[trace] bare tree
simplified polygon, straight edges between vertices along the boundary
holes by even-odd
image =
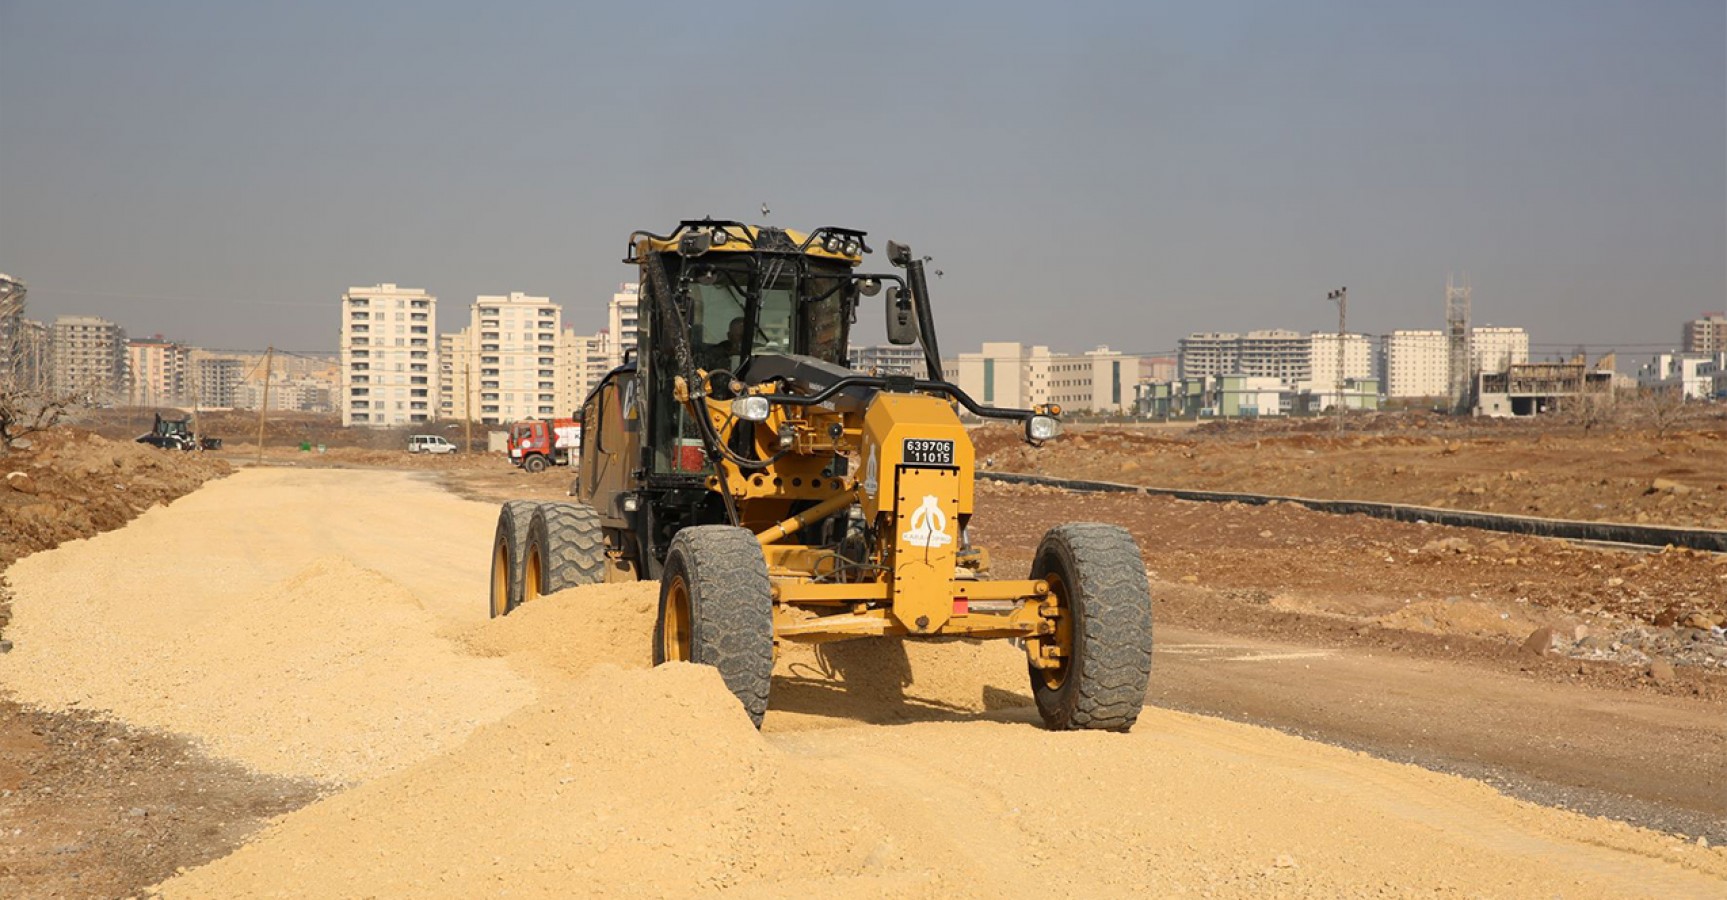
[[[1614,396],[1611,392],[1601,391],[1575,394],[1562,398],[1558,411],[1568,423],[1582,427],[1587,434],[1597,427],[1605,427],[1617,424],[1622,417]]]
[[[1635,404],[1639,420],[1654,431],[1656,439],[1662,439],[1690,417],[1691,410],[1687,405],[1683,390],[1675,386],[1646,388],[1639,391]]]
[[[18,440],[30,434],[46,431],[61,421],[77,403],[79,394],[59,395],[43,390],[16,385],[7,380],[0,382],[0,455],[9,452]]]

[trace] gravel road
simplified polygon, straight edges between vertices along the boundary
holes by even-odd
[[[644,666],[654,587],[630,584],[569,591],[488,623],[483,599],[493,507],[460,499],[413,475],[373,471],[254,469],[238,473],[118,531],[27,558],[12,568],[17,650],[0,658],[0,684],[31,705],[105,711],[129,723],[186,735],[214,754],[262,772],[347,786],[280,819],[239,851],[159,885],[166,897],[685,894],[725,888],[766,895],[973,896],[1177,894],[1327,896],[1433,893],[1493,896],[1718,896],[1727,891],[1727,852],[1647,830],[1518,801],[1479,783],[1235,722],[1152,708],[1131,734],[1051,734],[1034,725],[1022,665],[1007,645],[859,646],[831,657],[786,652],[764,732],[755,731],[710,669]]]

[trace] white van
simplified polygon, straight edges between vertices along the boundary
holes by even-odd
[[[454,453],[458,450],[457,446],[441,436],[435,435],[415,435],[410,437],[408,448],[409,453],[426,453],[439,454]]]

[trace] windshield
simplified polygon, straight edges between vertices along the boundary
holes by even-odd
[[[736,371],[749,356],[762,353],[800,353],[843,364],[845,357],[845,279],[832,274],[814,274],[800,279],[796,272],[770,263],[765,268],[759,299],[752,310],[747,300],[748,267],[726,265],[710,267],[711,283],[691,282],[690,287],[693,300],[691,339],[698,366],[709,371]]]

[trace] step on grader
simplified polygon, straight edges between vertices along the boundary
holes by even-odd
[[[669,235],[633,232],[624,261],[640,270],[638,351],[605,376],[577,412],[585,430],[572,502],[503,504],[494,543],[490,610],[494,616],[570,586],[644,578],[660,584],[659,614],[652,639],[655,663],[679,660],[714,666],[758,727],[767,711],[776,646],[783,641],[818,643],[865,638],[1018,640],[1024,647],[1036,706],[1050,729],[1126,730],[1134,724],[1147,690],[1152,646],[1152,602],[1140,552],[1128,532],[1112,525],[1076,523],[1052,527],[1037,548],[1028,578],[995,579],[987,551],[967,540],[974,504],[974,449],[958,413],[1022,423],[1026,441],[1036,444],[1057,436],[1059,408],[1003,409],[982,405],[943,377],[923,262],[905,246],[888,241],[889,273],[859,272],[868,248],[863,231],[826,226],[807,233],[707,219],[682,221]],[[848,336],[860,304],[883,290],[888,338],[893,345],[920,346],[923,377],[848,369]]]

